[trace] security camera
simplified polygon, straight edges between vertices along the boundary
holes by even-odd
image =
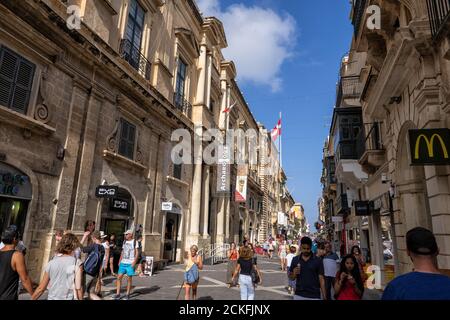
[[[385,184],[390,181],[388,179],[387,176],[387,174],[386,173],[382,173],[381,180],[382,183]]]

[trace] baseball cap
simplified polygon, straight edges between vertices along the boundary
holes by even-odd
[[[411,252],[420,255],[434,255],[438,253],[438,248],[435,237],[431,231],[422,227],[417,227],[408,231],[406,235],[406,241],[407,249]]]
[[[104,231],[100,231],[100,238],[103,239],[107,237],[108,236],[107,233],[106,235]]]
[[[126,235],[127,234],[133,234],[133,230],[132,229],[128,229],[124,234]]]

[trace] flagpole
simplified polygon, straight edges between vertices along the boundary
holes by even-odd
[[[282,141],[281,143],[282,136],[282,132],[279,136],[279,157],[280,167],[282,167]],[[282,119],[282,115],[281,110],[279,114],[279,118],[280,120]],[[279,125],[282,126],[282,125],[283,124]],[[281,130],[281,129],[282,128],[278,129]]]

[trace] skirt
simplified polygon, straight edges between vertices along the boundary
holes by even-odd
[[[227,269],[227,276],[226,283],[229,284],[236,285],[237,281],[237,277],[236,277],[234,282],[232,281],[232,277],[237,265],[237,260],[231,260],[228,262]]]

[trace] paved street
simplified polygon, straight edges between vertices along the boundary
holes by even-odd
[[[183,280],[183,274],[184,270],[183,265],[171,265],[156,273],[151,277],[133,277],[133,284],[134,288],[130,296],[130,300],[169,300],[184,299],[184,290],[179,291]],[[206,264],[200,275],[200,282],[198,292],[198,298],[202,300],[240,300],[240,293],[238,288],[227,288],[226,283],[226,270],[227,266],[225,263],[212,266]],[[260,300],[292,300],[286,289],[287,279],[286,273],[281,271],[278,258],[270,259],[258,256],[258,265],[262,272],[263,276],[263,284],[257,287],[255,295],[255,299]],[[104,278],[105,285],[102,289],[104,300],[111,300],[115,290],[115,278],[111,277]],[[366,290],[364,299],[369,300],[379,299],[380,292],[370,290]],[[30,295],[24,293],[19,299],[28,300]],[[122,284],[125,291],[126,282]],[[47,297],[43,294],[42,299]]]

